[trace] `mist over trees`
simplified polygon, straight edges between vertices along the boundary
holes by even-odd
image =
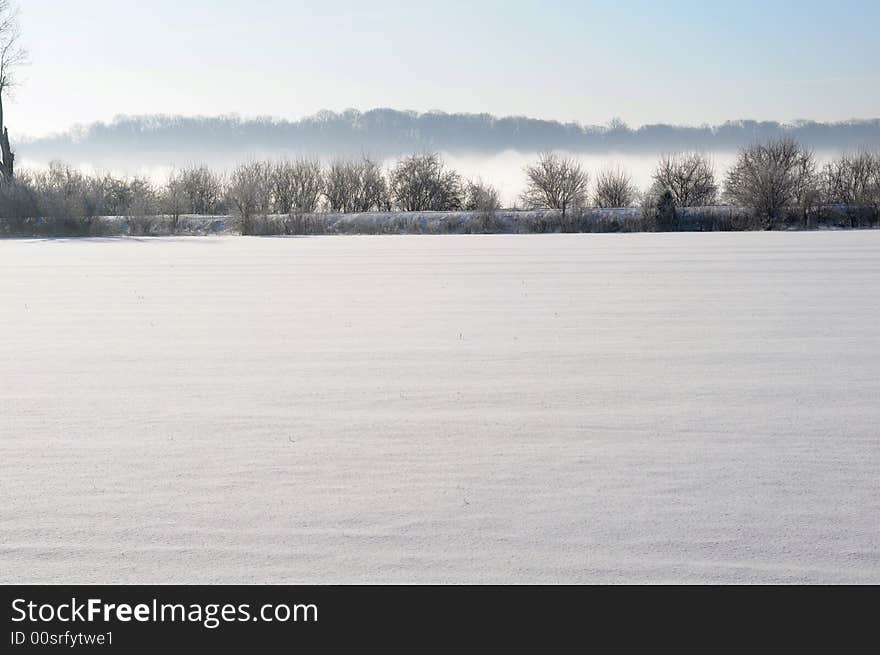
[[[87,161],[99,167],[134,163],[139,166],[166,165],[172,162],[197,161],[217,166],[244,153],[272,158],[308,156],[353,158],[366,152],[382,160],[416,153],[440,151],[456,155],[500,153],[507,150],[534,152],[560,150],[573,153],[611,153],[652,154],[662,152],[729,152],[756,142],[788,137],[812,149],[838,151],[880,147],[880,119],[827,123],[804,121],[787,124],[769,121],[735,120],[721,125],[692,127],[658,124],[631,129],[618,120],[602,127],[520,117],[497,117],[487,114],[454,114],[376,109],[364,112],[349,110],[339,113],[327,111],[296,121],[267,118],[243,119],[237,116],[189,117],[156,115],[120,117],[109,123],[96,123],[60,134],[21,141],[20,148],[23,157],[41,162],[56,159]]]

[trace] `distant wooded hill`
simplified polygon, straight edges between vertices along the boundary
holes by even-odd
[[[632,129],[617,120],[604,127],[518,117],[497,117],[486,114],[455,114],[377,109],[369,111],[321,112],[313,116],[295,121],[267,118],[245,119],[236,116],[190,117],[160,115],[120,117],[109,123],[96,123],[59,134],[19,142],[19,153],[24,160],[45,161],[56,159],[112,165],[116,163],[163,164],[200,161],[213,162],[230,157],[304,155],[324,157],[367,154],[376,157],[391,157],[420,151],[435,150],[456,154],[491,154],[509,150],[531,152],[556,149],[584,153],[613,152],[655,154],[688,150],[729,151],[753,142],[786,135],[813,149],[837,151],[880,147],[880,119],[828,123],[801,121],[789,124],[744,120],[727,122],[721,125],[696,127],[655,124]]]

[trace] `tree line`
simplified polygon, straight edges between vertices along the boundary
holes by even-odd
[[[637,189],[628,173],[618,167],[601,171],[597,174],[591,197],[589,193],[590,174],[573,159],[550,153],[542,155],[537,163],[526,168],[527,189],[521,198],[527,207],[548,207],[560,210],[563,216],[572,207],[616,208],[640,205],[646,215],[654,217],[660,229],[673,229],[677,210],[681,208],[709,207],[721,204],[747,209],[752,222],[744,227],[748,229],[771,229],[776,223],[795,214],[806,228],[811,218],[825,206],[840,205],[865,210],[870,225],[877,222],[880,211],[880,151],[872,152],[845,153],[820,167],[813,152],[789,138],[779,138],[741,148],[732,167],[720,178],[710,158],[698,152],[663,155],[653,172],[651,187],[643,192]]]
[[[326,111],[294,121],[271,118],[242,118],[234,116],[198,117],[155,115],[118,117],[110,122],[73,128],[67,132],[30,139],[22,144],[22,154],[33,160],[47,161],[53,158],[90,162],[109,169],[159,165],[172,161],[202,161],[218,166],[241,152],[261,152],[274,158],[290,152],[312,152],[335,156],[356,156],[365,151],[383,160],[423,150],[437,150],[455,155],[492,154],[508,151],[535,152],[546,149],[594,155],[615,152],[638,154],[683,150],[730,152],[749,143],[787,136],[820,151],[852,150],[861,147],[880,148],[880,119],[827,123],[802,121],[786,124],[773,121],[738,120],[712,126],[682,126],[659,124],[630,127],[617,120],[599,127],[514,116],[504,117],[482,114],[421,113],[382,108],[363,112],[352,110],[337,113]]]
[[[111,174],[88,174],[66,164],[53,161],[45,171],[20,171],[14,179],[0,185],[0,217],[10,219],[52,218],[67,221],[71,229],[77,222],[87,227],[99,216],[123,216],[138,225],[160,215],[169,217],[173,229],[182,215],[235,215],[242,233],[252,233],[254,217],[272,215],[302,215],[321,211],[343,213],[406,211],[494,211],[501,206],[496,188],[476,180],[468,180],[447,166],[437,153],[429,153],[403,157],[387,171],[379,162],[367,157],[351,160],[336,160],[325,166],[313,159],[245,162],[224,175],[203,165],[174,170],[161,185],[144,176],[122,177]]]
[[[273,215],[299,217],[320,213],[468,211],[488,216],[501,208],[498,190],[484,181],[468,179],[447,165],[438,153],[421,153],[400,158],[387,169],[369,157],[335,160],[326,165],[315,159],[245,162],[223,174],[204,166],[191,166],[174,171],[160,184],[145,176],[123,177],[110,174],[87,174],[63,163],[53,162],[46,170],[22,171],[0,183],[0,218],[5,218],[8,232],[25,231],[30,219],[55,220],[57,229],[67,233],[87,233],[98,216],[127,217],[133,233],[149,233],[157,216],[165,216],[173,233],[182,215],[232,215],[243,234],[256,233],[258,218]],[[880,152],[846,153],[820,167],[811,151],[786,137],[742,148],[730,170],[719,176],[709,156],[696,152],[660,156],[647,189],[639,190],[626,170],[616,167],[599,170],[592,176],[575,158],[551,152],[542,154],[524,170],[527,183],[514,208],[558,210],[563,220],[586,209],[638,207],[657,229],[675,229],[680,209],[725,204],[749,209],[750,221],[742,229],[768,229],[793,214],[805,227],[824,205],[844,205],[865,210],[872,225],[880,209]]]

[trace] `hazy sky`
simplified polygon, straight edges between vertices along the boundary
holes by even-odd
[[[603,124],[616,115],[632,125],[654,122],[701,124],[740,118],[837,120],[880,116],[880,53],[876,38],[880,4],[877,0],[741,0],[737,2],[685,1],[418,1],[162,0],[20,0],[22,29],[33,62],[23,73],[26,82],[6,112],[11,131],[33,136],[121,114],[162,113],[268,115],[295,119],[322,109],[385,107],[511,114]]]

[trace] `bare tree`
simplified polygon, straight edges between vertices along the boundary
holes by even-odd
[[[401,158],[392,170],[389,177],[389,189],[391,198],[400,210],[407,211],[449,211],[461,209],[464,201],[462,180],[459,174],[452,170],[448,170],[439,155],[435,153],[430,153]]]
[[[793,178],[793,194],[794,204],[799,211],[803,227],[808,228],[810,217],[819,210],[821,203],[821,180],[816,160],[812,152],[802,149],[800,154],[797,158]]]
[[[329,209],[334,212],[345,212],[350,213],[365,212],[383,209],[387,204],[387,185],[380,165],[369,158],[365,157],[358,161],[337,160],[330,165],[325,175],[325,185],[324,192]]]
[[[875,153],[863,151],[855,154],[844,154],[825,165],[821,175],[821,191],[824,202],[846,206],[845,212],[850,216],[851,227],[857,226],[863,213],[867,210],[870,214],[870,219],[872,226],[880,214],[880,152]]]
[[[275,212],[281,214],[289,214],[293,211],[295,188],[295,181],[294,164],[288,160],[282,160],[271,165],[270,174],[270,185]]]
[[[157,194],[153,185],[147,178],[135,177],[128,184],[128,204],[123,213],[128,222],[130,235],[148,235],[153,233],[156,227],[157,201]]]
[[[29,232],[29,220],[39,215],[39,201],[34,185],[33,175],[26,171],[17,173],[16,178],[10,183],[0,184],[0,217],[5,220],[0,221],[0,230],[14,236],[24,235]]]
[[[638,191],[632,182],[630,174],[617,167],[617,168],[603,170],[597,176],[593,203],[596,208],[616,208],[633,206],[637,200],[639,195]]]
[[[265,198],[266,164],[259,162],[250,162],[237,166],[230,175],[227,194],[230,203],[235,209],[238,226],[242,234],[254,234],[254,217],[259,213]]]
[[[197,167],[190,167],[182,169],[179,174],[180,182],[187,199],[187,212],[193,214],[208,215],[217,213],[223,194],[223,180],[206,166],[202,165]]]
[[[329,166],[325,175],[324,193],[329,210],[333,212],[351,212],[354,198],[358,184],[358,178],[354,163],[346,160],[334,160]]]
[[[725,183],[725,195],[730,202],[751,208],[759,222],[759,227],[770,229],[786,207],[801,207],[812,194],[815,187],[815,166],[813,154],[788,137],[742,148],[735,164],[728,173]]]
[[[701,153],[687,153],[662,156],[652,176],[653,182],[650,193],[654,197],[659,199],[668,193],[676,207],[688,207],[712,205],[716,201],[718,189],[715,178],[714,167],[710,159]]]
[[[161,210],[171,218],[170,229],[172,233],[176,233],[178,229],[181,214],[185,213],[189,207],[188,198],[183,177],[178,171],[172,171],[160,193],[159,203]]]
[[[32,183],[39,200],[39,212],[45,218],[51,219],[60,232],[86,234],[90,233],[95,217],[103,207],[104,197],[100,184],[97,180],[88,178],[79,171],[61,162],[54,161],[49,164],[48,170],[35,173],[32,178]]]
[[[85,183],[89,189],[90,199],[94,201],[95,210],[99,215],[118,216],[125,215],[131,202],[131,188],[127,179],[107,173],[98,177],[84,177]]]
[[[317,210],[324,187],[323,175],[320,162],[307,159],[298,159],[294,161],[283,161],[266,167],[270,177],[269,182],[276,211],[281,214],[302,213],[312,213]]]
[[[464,208],[475,213],[476,223],[476,229],[480,232],[491,233],[497,231],[498,225],[496,218],[496,213],[500,206],[499,194],[494,186],[485,184],[480,179],[469,181],[465,188],[465,203]]]
[[[293,203],[292,196],[292,189],[291,174],[292,164],[287,160],[283,160],[270,165],[270,189],[272,197],[274,212],[280,214],[287,214],[291,213]]]
[[[524,167],[527,178],[527,187],[521,198],[527,208],[547,208],[561,210],[564,219],[569,209],[580,207],[586,204],[589,175],[574,159],[560,156],[554,153],[541,153],[538,163]]]
[[[349,165],[349,171],[346,176],[350,183],[350,194],[345,210],[351,212],[365,212],[384,209],[388,208],[388,190],[385,176],[379,163],[367,157],[363,157],[362,159]]]
[[[258,189],[257,213],[265,218],[273,212],[272,176],[273,164],[267,161],[262,163],[260,170],[260,177]]]
[[[464,209],[469,211],[484,212],[496,212],[500,207],[499,194],[495,187],[484,183],[479,179],[470,181],[466,184],[465,191],[465,200]]]
[[[847,153],[826,164],[822,172],[822,182],[823,194],[827,202],[837,204],[869,206],[880,204],[880,152],[876,153],[864,151],[854,154]]]
[[[17,84],[15,75],[17,68],[27,61],[27,52],[20,44],[21,34],[18,22],[18,6],[7,0],[0,0],[0,175],[7,181],[11,181],[14,176],[14,154],[10,147],[8,129],[5,124],[5,119],[3,109],[3,100]]]

